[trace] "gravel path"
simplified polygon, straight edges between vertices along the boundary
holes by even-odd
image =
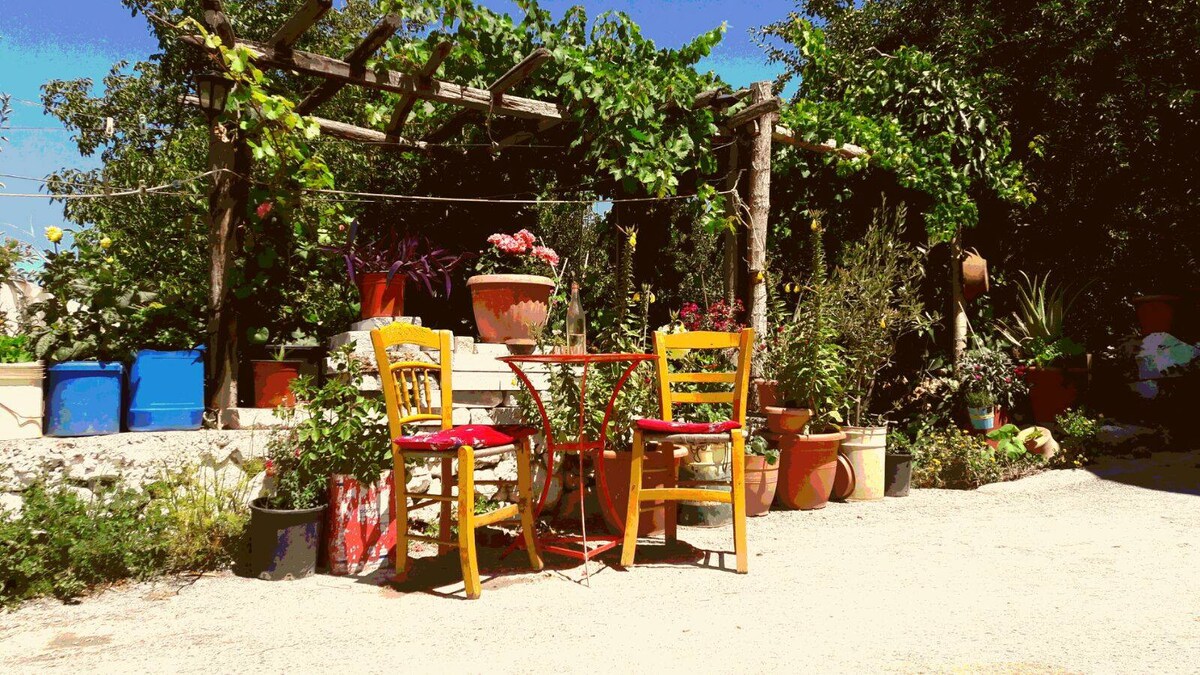
[[[730,547],[728,531],[681,528],[681,538],[698,548],[669,551],[650,543],[639,550],[649,563],[627,572],[595,564],[588,589],[579,566],[533,574],[483,555],[484,581],[482,599],[472,603],[424,592],[398,592],[371,579],[317,577],[290,583],[269,583],[227,575],[208,576],[190,585],[174,580],[113,590],[71,606],[43,600],[0,617],[0,672],[63,670],[138,672],[314,672],[318,671],[627,672],[660,670],[702,672],[1015,672],[1200,673],[1200,451],[1108,463],[1097,471],[1056,471],[971,492],[925,490],[879,503],[833,504],[819,513],[775,512],[749,522],[750,574],[744,577],[715,568]],[[460,594],[456,559],[423,559],[416,569],[426,586],[444,582],[437,590]]]

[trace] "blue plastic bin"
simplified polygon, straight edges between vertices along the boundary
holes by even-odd
[[[129,402],[126,419],[127,430],[138,432],[200,429],[204,411],[204,352],[202,347],[197,349],[176,351],[140,350],[135,357],[129,376]]]
[[[59,363],[47,369],[46,435],[59,437],[99,435],[119,433],[121,420],[122,388],[125,370],[124,365],[117,362],[96,362],[81,361]]]

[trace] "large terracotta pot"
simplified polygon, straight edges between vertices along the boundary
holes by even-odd
[[[790,408],[775,406],[769,406],[764,408],[767,419],[768,430],[776,434],[798,434],[802,432],[812,416],[812,410],[805,408]]]
[[[496,275],[477,275],[468,279],[467,285],[471,289],[474,314],[481,341],[488,343],[532,342],[536,334],[547,322],[550,296],[555,286],[555,281],[545,276],[500,274]]]
[[[774,464],[770,464],[765,456],[755,455],[745,455],[745,475],[744,480],[747,515],[752,517],[766,514],[769,510],[777,491],[780,462],[778,458]]]
[[[607,524],[614,534],[622,534],[627,513],[629,476],[632,452],[605,451],[602,465],[607,489],[615,511],[616,521],[606,508],[601,509]],[[676,458],[672,452],[655,451],[647,452],[643,461],[642,488],[659,488],[667,486],[673,475]],[[666,517],[665,501],[643,503],[643,510],[639,519],[638,536],[645,537],[660,534],[665,531]]]
[[[776,497],[777,503],[786,508],[808,510],[823,508],[827,504],[836,473],[838,449],[846,434],[840,432],[808,435],[792,434],[774,435],[774,440],[781,452],[779,482]]]
[[[1049,368],[1029,367],[1026,377],[1030,386],[1029,397],[1035,422],[1042,424],[1053,423],[1056,417],[1070,408],[1076,403],[1079,393],[1077,385],[1064,369],[1055,367]]]
[[[1174,323],[1175,308],[1182,298],[1172,295],[1153,295],[1134,298],[1132,302],[1136,311],[1141,335],[1146,336],[1156,332],[1170,332]]]
[[[252,362],[254,381],[254,408],[295,407],[295,397],[291,390],[292,383],[299,375],[301,361],[287,360],[282,361],[268,360],[257,360]]]
[[[768,406],[773,407],[779,406],[779,400],[777,391],[778,383],[776,380],[768,380],[760,378],[756,378],[750,382],[757,395],[752,399],[757,400],[758,408],[755,412],[763,410]]]
[[[379,273],[373,272],[360,275],[358,282],[360,294],[360,313],[362,320],[380,317],[394,317],[403,316],[406,278],[398,275],[389,285],[387,278],[387,273]]]

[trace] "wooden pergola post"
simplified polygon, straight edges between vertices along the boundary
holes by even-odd
[[[237,405],[238,324],[230,282],[230,275],[237,246],[237,235],[246,213],[249,194],[248,177],[251,169],[251,157],[249,148],[235,125],[225,126],[215,115],[210,119],[209,148],[209,169],[213,176],[209,197],[208,239],[210,255],[210,286],[207,329],[206,408],[215,413],[217,427],[221,428],[223,411]],[[205,19],[211,29],[226,44],[234,44],[235,39],[231,25],[224,13],[220,0],[204,0]]]
[[[766,334],[767,326],[766,244],[770,203],[771,160],[774,128],[777,113],[769,108],[758,118],[751,142],[748,194],[750,214],[750,223],[747,247],[747,274],[750,300],[748,310],[749,326],[755,330],[760,339]],[[770,81],[760,81],[751,86],[751,105],[764,104],[773,99]],[[762,373],[761,359],[756,353],[752,363],[751,372],[754,377],[760,377]]]

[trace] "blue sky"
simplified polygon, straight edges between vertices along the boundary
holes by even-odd
[[[14,97],[8,143],[0,147],[0,173],[39,177],[64,167],[90,168],[99,164],[95,158],[80,158],[67,132],[37,106],[24,102],[40,100],[39,87],[48,80],[89,77],[98,83],[115,61],[144,59],[156,48],[142,17],[132,18],[117,0],[4,0],[4,18],[0,25],[0,91]],[[569,7],[581,3],[591,16],[607,10],[625,11],[642,27],[645,34],[660,45],[673,47],[726,21],[728,29],[726,38],[704,65],[736,86],[776,76],[778,68],[766,64],[758,47],[749,39],[748,30],[782,17],[795,6],[790,0],[556,0],[543,0],[542,6],[558,16]],[[61,207],[42,199],[0,198],[0,236],[12,236],[41,245],[42,228],[61,223]],[[3,193],[38,193],[39,183],[0,176]],[[511,0],[476,0],[481,4],[510,13],[518,11]]]

